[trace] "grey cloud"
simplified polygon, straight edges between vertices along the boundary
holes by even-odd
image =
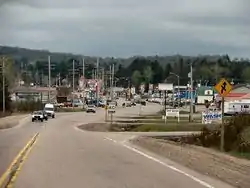
[[[148,0],[129,0],[125,1],[119,0],[70,0],[45,0],[41,1],[35,0],[7,0],[1,1],[0,8],[0,21],[2,25],[0,39],[0,43],[36,48],[49,49],[55,51],[65,51],[81,53],[86,53],[92,55],[102,55],[123,56],[139,54],[143,55],[179,53],[193,55],[204,53],[229,53],[235,56],[249,56],[250,46],[250,24],[248,8],[250,8],[250,2],[245,0],[219,0],[215,1],[195,0],[175,0],[177,1],[163,0],[150,1]]]

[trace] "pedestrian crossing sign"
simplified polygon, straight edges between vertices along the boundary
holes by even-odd
[[[226,79],[222,78],[214,87],[215,89],[221,97],[225,97],[229,94],[232,89],[232,87],[228,81]]]

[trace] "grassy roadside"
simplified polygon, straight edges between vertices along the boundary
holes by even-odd
[[[131,131],[140,132],[189,132],[202,131],[200,130],[204,127],[203,126],[202,124],[191,124],[187,125],[186,123],[184,124],[178,124],[174,123],[176,124],[166,124],[168,125],[162,124],[146,124],[140,125],[137,127],[131,130]]]
[[[17,121],[12,122],[0,123],[0,130],[5,129],[7,129],[15,127],[19,122]]]
[[[235,157],[242,158],[250,160],[250,153],[243,153],[234,151],[232,152],[227,153]]]
[[[64,112],[83,112],[86,110],[82,108],[57,108],[56,111],[57,113]]]
[[[161,118],[148,118],[150,117],[142,118],[135,118],[131,117],[133,118],[126,118],[128,119],[122,118],[115,121],[118,123],[133,123],[150,124],[165,124],[165,120]],[[168,117],[166,121],[166,124],[189,124],[189,118],[185,117],[180,118],[180,120],[178,123],[178,119],[173,117]],[[201,123],[201,119],[197,118],[194,118],[194,123]]]

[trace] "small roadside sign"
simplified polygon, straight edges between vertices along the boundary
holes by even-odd
[[[215,89],[221,97],[225,97],[229,94],[232,89],[232,87],[228,81],[226,79],[222,78],[214,87]]]
[[[108,109],[108,113],[111,114],[115,113],[115,110],[113,109]]]

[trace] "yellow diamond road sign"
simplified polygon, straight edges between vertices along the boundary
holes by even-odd
[[[232,88],[232,87],[228,81],[226,79],[222,78],[215,86],[214,89],[215,87],[215,89],[221,97],[226,97],[230,92]]]

